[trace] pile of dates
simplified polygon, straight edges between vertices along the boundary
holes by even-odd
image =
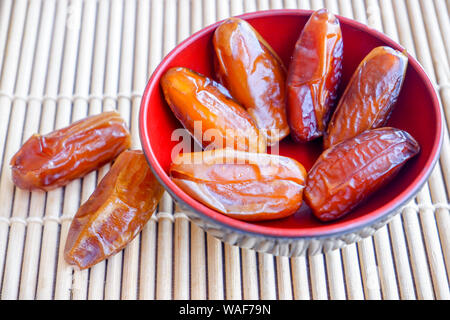
[[[270,46],[249,23],[237,18],[226,19],[215,31],[213,40],[217,81],[183,67],[170,68],[161,79],[161,85],[166,101],[179,121],[203,147],[204,151],[180,154],[171,161],[170,177],[184,192],[205,205],[230,217],[250,221],[278,219],[289,216],[298,211],[304,199],[319,220],[328,221],[342,217],[392,178],[408,160],[420,152],[419,144],[406,132],[395,128],[383,127],[390,115],[403,83],[408,60],[406,55],[387,47],[374,48],[358,66],[341,97],[337,96],[342,70],[343,42],[338,19],[326,10],[322,9],[314,12],[300,34],[288,69]],[[131,137],[124,121],[117,112],[105,112],[76,122],[69,126],[44,135],[32,135],[11,159],[12,180],[21,189],[47,191],[63,186],[113,161],[109,171],[101,180],[88,200],[83,203],[73,218],[65,244],[64,255],[66,261],[84,270],[120,251],[140,232],[155,210],[164,191],[152,173],[141,150],[131,150]],[[267,147],[276,144],[288,136],[300,144],[322,137],[325,149],[309,172],[297,161],[291,158],[267,153]],[[200,123],[200,136],[195,136],[196,123]]]
[[[72,221],[65,244],[64,255],[66,261],[83,269],[88,268],[120,251],[138,234],[151,217],[163,195],[164,189],[155,178],[141,150],[131,150],[131,137],[125,122],[117,112],[106,112],[75,122],[69,126],[44,135],[35,134],[27,140],[11,160],[12,179],[16,186],[23,189],[48,191],[67,185],[70,181],[80,178],[114,160],[113,164],[108,172],[101,180],[88,200],[79,208]]]
[[[165,99],[178,120],[203,147],[204,152],[184,153],[171,160],[170,177],[187,194],[210,208],[233,218],[250,221],[271,220],[289,216],[298,211],[304,199],[316,217],[323,221],[331,221],[348,213],[365,199],[394,177],[405,163],[420,151],[418,143],[406,131],[384,126],[394,107],[404,80],[408,61],[406,54],[387,47],[375,47],[360,63],[340,98],[338,92],[342,73],[343,43],[339,20],[324,8],[311,14],[299,37],[287,69],[274,50],[250,24],[239,18],[228,18],[216,29],[213,36],[215,80],[183,67],[170,68],[162,77],[161,84]],[[323,152],[308,173],[295,159],[267,153],[267,147],[276,144],[289,135],[297,143],[305,143],[319,138],[323,140]],[[194,130],[196,122],[201,123],[200,130]]]

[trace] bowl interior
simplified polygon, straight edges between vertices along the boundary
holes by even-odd
[[[171,138],[173,130],[182,127],[165,102],[159,83],[160,78],[169,67],[182,66],[214,78],[212,37],[217,23],[197,33],[176,47],[161,63],[152,75],[144,94],[141,109],[141,136],[143,148],[155,173],[171,194],[205,216],[232,228],[269,235],[294,237],[327,235],[370,223],[402,204],[416,192],[426,179],[437,158],[441,140],[441,118],[439,105],[432,87],[423,70],[415,60],[410,57],[405,81],[395,108],[387,125],[408,131],[421,145],[421,153],[406,164],[393,181],[373,195],[349,214],[337,221],[326,223],[321,222],[312,215],[309,208],[304,204],[298,212],[290,217],[273,221],[250,223],[233,219],[216,212],[197,202],[188,196],[171,181],[167,174],[171,161],[172,148],[180,142]],[[279,10],[248,14],[241,16],[254,26],[279,55],[287,67],[296,41],[311,12],[295,10]],[[387,45],[399,50],[404,49],[383,35],[351,20],[339,17],[342,29],[344,45],[343,74],[340,90],[342,92],[359,63],[374,47]],[[305,144],[294,143],[288,136],[280,143],[279,154],[297,159],[308,171],[322,151],[322,143],[321,139]]]

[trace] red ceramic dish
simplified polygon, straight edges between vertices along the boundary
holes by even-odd
[[[288,218],[266,222],[252,223],[236,220],[214,211],[191,198],[172,182],[167,174],[171,161],[172,148],[179,142],[170,140],[173,130],[181,127],[164,100],[160,85],[160,78],[169,67],[183,66],[214,78],[212,36],[219,22],[198,32],[180,44],[166,56],[151,76],[142,98],[140,114],[140,133],[143,150],[156,176],[174,198],[207,224],[222,232],[239,237],[243,235],[257,239],[293,241],[303,239],[334,239],[357,232],[361,229],[374,226],[390,217],[418,192],[427,179],[438,158],[442,140],[442,118],[440,106],[433,86],[422,68],[416,60],[410,57],[405,80],[399,99],[387,125],[408,131],[418,141],[421,147],[420,154],[407,163],[395,179],[384,188],[380,190],[351,213],[336,221],[328,223],[321,222],[312,215],[309,208],[305,205],[294,215]],[[296,10],[272,10],[241,15],[240,17],[252,24],[274,49],[288,66],[295,42],[312,11]],[[402,51],[402,47],[384,35],[350,19],[339,17],[344,44],[343,75],[340,91],[340,95],[360,61],[375,47],[384,45]],[[308,171],[322,151],[321,139],[304,144],[296,143],[289,136],[280,143],[280,154],[294,158],[303,164]]]

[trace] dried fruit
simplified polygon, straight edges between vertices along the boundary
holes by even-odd
[[[405,163],[409,159],[416,155],[420,150],[418,143],[406,132],[398,129],[390,128],[379,128],[366,131],[355,137],[344,141],[324,151],[309,172],[305,190],[305,201],[311,208],[315,216],[324,221],[336,219],[344,215],[350,211],[375,191],[392,179]]]
[[[301,207],[302,197],[306,172],[303,166],[292,158],[260,153],[250,153],[228,149],[194,153],[185,153],[178,156],[173,162],[170,168],[170,174],[173,181],[190,196],[207,206],[228,216],[238,219],[252,221],[267,220],[285,217],[293,214]]]
[[[179,67],[170,69],[162,76],[161,83],[166,100],[177,118],[198,142],[205,148],[221,148],[230,147],[245,151],[262,152],[266,150],[265,138],[259,134],[259,130],[246,110],[233,100],[226,89],[218,83],[189,69]]]
[[[329,124],[327,132],[324,138],[324,147],[328,148],[346,139],[351,138],[366,130],[380,127],[384,125],[388,119],[396,102],[404,80],[408,61],[408,57],[403,53],[388,47],[377,47],[370,52],[359,65],[346,88],[344,93],[341,98]]]
[[[89,117],[76,122],[69,126],[42,136],[37,134],[29,138],[11,160],[12,177],[14,184],[23,189],[35,189],[50,190],[64,185],[75,179],[82,177],[88,173],[111,161],[119,154],[131,146],[131,137],[124,121],[117,112],[106,112],[101,114]]]
[[[134,150],[128,150],[119,155],[109,171],[104,177],[88,200],[80,207],[71,224],[65,246],[64,253],[65,260],[70,264],[76,265],[82,269],[88,268],[118,252],[128,244],[141,230],[150,218],[163,194],[164,189],[154,177],[142,151]]]
[[[289,128],[286,117],[285,96],[285,85],[286,75],[285,68],[281,60],[270,46],[252,26],[242,19],[234,18],[228,18],[216,30],[213,37],[213,43],[216,54],[216,72],[219,79],[225,87],[227,87],[233,97],[244,106],[255,121],[260,130],[264,133],[268,144],[273,145],[289,134]]]
[[[303,29],[299,38],[296,43],[291,63],[289,67],[287,79],[287,116],[292,136],[296,141],[303,142],[310,141],[321,136],[325,133],[330,116],[334,106],[342,72],[343,41],[339,21],[333,14],[323,9],[314,12]]]

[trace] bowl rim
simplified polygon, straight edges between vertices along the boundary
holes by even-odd
[[[422,80],[427,90],[431,93],[432,103],[436,110],[437,118],[438,135],[434,138],[431,154],[420,173],[409,186],[399,193],[395,198],[373,211],[348,221],[338,221],[305,229],[271,227],[235,219],[222,214],[207,207],[189,196],[170,179],[157,160],[154,151],[151,147],[148,131],[147,119],[149,114],[149,103],[150,93],[155,89],[159,90],[159,82],[155,80],[160,77],[171,57],[179,53],[186,47],[200,38],[217,28],[224,20],[218,21],[198,31],[180,43],[165,56],[153,72],[145,88],[141,101],[139,115],[139,133],[143,152],[155,176],[170,194],[179,202],[184,204],[209,222],[231,230],[249,235],[276,238],[294,239],[327,238],[340,236],[372,225],[399,209],[411,199],[422,187],[426,182],[438,160],[443,141],[443,124],[442,107],[437,97],[436,90],[421,64],[413,57],[399,44],[384,34],[368,26],[348,18],[336,15],[341,23],[365,33],[369,33],[395,49],[406,52],[408,57],[408,64],[415,69]],[[254,18],[260,18],[270,16],[310,16],[315,10],[289,9],[273,9],[242,14],[235,16],[243,19]]]

